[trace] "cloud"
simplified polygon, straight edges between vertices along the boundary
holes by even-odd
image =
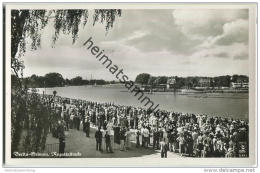
[[[240,19],[229,23],[227,23],[223,26],[223,30],[224,30],[223,34],[216,38],[215,42],[219,45],[230,45],[234,43],[243,43],[248,44],[248,37],[249,33],[248,31],[249,25],[248,20],[244,20]]]
[[[212,37],[220,35],[223,33],[223,25],[238,19],[247,19],[248,17],[248,10],[244,10],[214,9],[189,9],[181,10],[183,9],[173,10],[173,15],[175,23],[179,27],[182,32],[196,39],[205,39],[205,38],[210,36]]]
[[[117,33],[117,37],[120,36],[119,41],[123,40],[123,44],[130,45],[128,46],[133,46],[139,50],[148,52],[151,51],[162,51],[166,50],[175,53],[186,54],[190,54],[193,50],[193,48],[199,43],[195,40],[192,40],[180,31],[174,22],[172,14],[172,10],[126,10],[125,13],[124,19],[120,25],[120,32]],[[132,20],[134,22],[128,22]]]
[[[248,54],[248,37],[249,31],[248,14],[248,10],[210,10],[174,10],[173,14],[175,22],[183,33],[190,37],[192,39],[203,41],[195,46],[192,56],[199,56],[209,58],[227,58],[236,57],[236,59],[242,55]]]
[[[210,47],[205,48],[201,48],[201,47],[197,49],[197,51],[192,54],[191,57],[196,57],[213,58],[224,58],[226,59],[234,57],[238,55],[244,54],[242,55],[248,54],[248,45],[247,45],[243,43],[235,43],[231,45],[214,45]]]
[[[247,60],[248,58],[248,54],[246,53],[242,53],[244,54],[236,55],[235,54],[234,59],[237,60]]]
[[[160,9],[148,9],[146,10],[123,10],[122,16],[116,19],[113,27],[107,32],[105,31],[104,24],[97,23],[95,26],[92,26],[92,18],[90,17],[88,22],[85,28],[80,27],[79,33],[79,37],[75,45],[80,47],[91,36],[95,41],[96,44],[100,44],[102,42],[109,42],[113,41],[118,42],[125,45],[132,46],[142,51],[148,52],[151,51],[162,51],[166,50],[174,53],[189,54],[193,52],[195,46],[202,41],[195,40],[191,40],[188,36],[181,32],[175,23],[172,14],[173,10],[169,9],[162,10]],[[62,46],[71,45],[72,42],[71,35],[66,35],[60,34],[59,40],[57,42],[56,47],[61,45]],[[46,40],[43,45],[50,45],[52,34],[48,34],[53,32],[53,22],[50,22],[45,33],[47,35],[48,41]]]
[[[223,58],[227,58],[228,57],[228,53],[224,52],[219,53],[213,54],[213,56]]]
[[[222,58],[228,58],[229,57],[228,53],[224,52],[219,52],[221,53],[207,53],[202,57],[208,58],[209,57]]]
[[[248,65],[246,59],[248,59],[248,11],[243,9],[235,10],[222,10],[212,9],[208,10],[198,9],[197,10],[191,9],[182,10],[164,9],[143,10],[123,10],[122,17],[116,19],[113,28],[106,33],[104,24],[97,23],[93,28],[92,23],[92,19],[90,16],[89,21],[84,29],[80,28],[77,42],[73,46],[71,36],[61,34],[54,49],[50,48],[54,30],[51,20],[43,32],[42,39],[42,46],[39,50],[32,52],[27,52],[24,58],[26,67],[25,72],[26,75],[37,74],[43,75],[51,71],[60,72],[66,77],[75,77],[76,75],[87,76],[94,73],[96,78],[100,78],[113,80],[114,78],[89,52],[82,44],[91,37],[94,44],[104,50],[105,54],[113,60],[113,63],[119,65],[133,80],[138,73],[146,72],[155,75],[171,75],[187,76],[198,75],[211,76],[231,74],[248,74]]]

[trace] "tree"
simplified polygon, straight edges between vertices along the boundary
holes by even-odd
[[[151,75],[148,81],[148,84],[153,87],[155,85],[154,81],[156,80],[156,77],[152,76]]]
[[[198,77],[194,77],[191,79],[192,85],[192,87],[195,87],[199,85],[199,78]]]
[[[11,87],[12,89],[16,89],[19,85],[19,80],[16,75],[12,74],[11,77]]]
[[[70,85],[71,83],[71,81],[70,80],[66,78],[65,81],[65,85]]]
[[[176,84],[175,85],[176,89],[179,89],[185,86],[185,78],[180,77],[176,77]]]
[[[12,89],[11,100],[11,152],[13,155],[13,152],[18,151],[19,143],[20,145],[20,140],[22,136],[23,123],[26,119],[28,120],[28,118],[28,117],[26,113],[27,109],[26,100],[22,94],[18,89],[17,91],[15,86],[15,89]],[[28,121],[27,122],[26,120],[27,123],[28,125]]]
[[[28,119],[25,123],[26,134],[22,142],[24,148],[24,152],[40,152],[44,150],[47,136],[49,129],[49,116],[46,115],[52,115],[51,111],[50,107],[49,107],[45,105],[41,101],[41,99],[38,94],[34,91],[29,95],[28,94],[28,99],[26,103],[27,107],[25,114],[25,119]]]
[[[99,85],[105,85],[106,84],[105,80],[101,80],[103,79],[99,80],[96,80],[96,84]]]
[[[71,79],[71,85],[82,85],[83,84],[83,80],[82,77],[78,76],[76,77]]]
[[[227,75],[228,76],[222,76],[214,77],[214,83],[216,87],[229,87],[230,86],[231,78],[231,77]]]
[[[63,78],[61,74],[57,73],[49,73],[45,75],[44,78],[46,87],[59,87],[64,86],[64,82],[65,83]]]
[[[53,92],[54,98],[56,96],[57,92],[55,89]]]
[[[237,83],[244,82],[249,82],[249,80],[248,76],[242,75],[232,75],[234,76],[230,77],[230,81],[233,82],[239,82]]]
[[[168,77],[164,76],[160,77],[159,76],[158,83],[159,84],[167,84]]]
[[[31,88],[35,88],[44,87],[44,83],[45,79],[43,76],[38,76],[34,74],[30,77],[28,77],[26,78],[27,84],[27,86]]]
[[[137,76],[135,80],[136,83],[142,84],[145,85],[143,84],[148,84],[149,79],[151,75],[146,73],[144,73],[137,75]]]

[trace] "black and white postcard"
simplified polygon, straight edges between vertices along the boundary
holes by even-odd
[[[4,62],[5,68],[5,142],[5,165],[10,166],[18,166],[29,165],[33,166],[134,167],[156,167],[233,166],[252,166],[256,164],[256,54],[256,3],[219,3],[205,4],[143,3],[65,3],[6,3],[4,24],[5,48]]]

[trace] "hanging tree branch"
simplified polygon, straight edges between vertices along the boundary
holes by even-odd
[[[53,46],[54,46],[59,37],[61,31],[65,35],[72,34],[72,43],[74,44],[78,38],[79,27],[82,23],[84,28],[87,23],[89,15],[89,11],[80,9],[74,9],[72,10],[49,10],[51,11],[43,10],[12,10],[11,13],[11,67],[18,78],[23,77],[22,72],[24,67],[21,58],[26,51],[26,39],[30,38],[31,42],[30,49],[35,50],[41,46],[41,32],[45,27],[48,23],[50,19],[54,19],[54,26],[55,31],[53,35],[52,42]],[[94,10],[93,19],[93,25],[98,22],[102,23],[106,23],[105,27],[106,31],[113,27],[113,24],[116,18],[121,16],[121,10],[117,9],[100,9]]]

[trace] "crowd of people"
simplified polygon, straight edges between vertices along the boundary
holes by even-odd
[[[52,108],[56,110],[58,122],[51,125],[51,130],[54,136],[60,139],[63,150],[60,152],[64,152],[65,144],[65,138],[64,131],[74,128],[80,131],[80,124],[83,124],[83,130],[88,138],[90,135],[90,127],[96,128],[95,136],[96,140],[96,149],[102,151],[113,152],[114,143],[120,144],[120,150],[125,151],[134,147],[150,148],[161,151],[161,157],[167,157],[167,152],[171,152],[178,153],[182,156],[199,157],[241,157],[241,151],[244,152],[243,157],[248,157],[248,145],[249,139],[248,135],[249,127],[247,121],[230,118],[208,116],[203,114],[199,115],[161,110],[156,113],[141,107],[126,106],[109,103],[100,103],[77,99],[64,98],[45,94],[42,98],[44,102],[50,103]]]

